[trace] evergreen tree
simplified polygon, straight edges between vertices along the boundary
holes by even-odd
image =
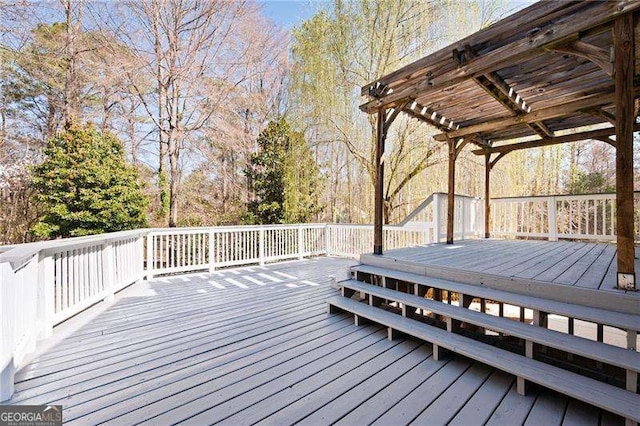
[[[293,131],[285,119],[281,118],[277,121],[269,123],[266,129],[261,132],[257,140],[258,151],[251,156],[249,167],[246,173],[249,178],[256,199],[249,204],[249,215],[248,222],[257,223],[287,223],[306,222],[322,210],[317,201],[322,189],[322,176],[302,133]]]
[[[74,125],[64,132],[51,139],[44,151],[44,161],[34,168],[32,181],[37,193],[36,197],[45,207],[45,214],[33,228],[33,232],[38,236],[47,238],[79,236],[131,229],[146,226],[146,210],[148,202],[139,183],[136,169],[126,162],[122,143],[114,136],[107,132],[101,133],[93,125],[79,126]]]

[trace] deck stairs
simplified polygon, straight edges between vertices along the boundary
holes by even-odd
[[[638,386],[638,374],[640,370],[640,354],[635,349],[636,336],[640,326],[640,315],[600,309],[475,285],[447,280],[390,268],[362,264],[352,267],[350,279],[338,283],[342,295],[328,298],[329,313],[346,312],[353,314],[356,324],[371,322],[387,327],[390,341],[401,333],[432,343],[434,358],[439,359],[448,351],[465,356],[517,376],[517,391],[524,395],[529,381],[625,417],[627,425],[636,424],[640,421],[640,396]],[[630,350],[577,336],[570,330],[566,333],[547,328],[547,317],[550,313],[571,318],[571,329],[576,319],[625,330]],[[505,304],[519,308],[520,318],[508,318],[503,315]],[[485,311],[488,302],[500,306],[500,313],[496,316]],[[523,322],[525,309],[533,311],[532,323]],[[480,300],[480,310],[468,309],[474,300]]]

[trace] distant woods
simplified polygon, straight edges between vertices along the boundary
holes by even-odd
[[[246,1],[161,0],[106,2],[71,0],[44,3],[15,1],[0,1],[0,244],[64,235],[52,231],[73,225],[56,218],[45,196],[52,187],[41,179],[45,161],[51,158],[51,144],[84,129],[94,141],[104,137],[121,152],[127,194],[143,191],[142,217],[133,212],[134,221],[122,220],[129,225],[171,226],[310,221],[372,222],[375,121],[358,110],[360,86],[511,13],[509,0],[469,2],[358,0],[318,4],[315,15],[288,31],[266,18],[259,3]],[[492,192],[495,196],[604,191],[613,185],[612,148],[600,142],[585,142],[510,154],[493,169]],[[391,223],[399,221],[431,192],[446,190],[446,153],[441,144],[430,139],[435,130],[403,116],[395,122],[388,140],[385,191],[385,219]],[[483,161],[466,150],[460,155],[457,193],[472,195],[482,194]],[[95,200],[107,196],[109,206],[125,210],[130,198],[94,193]],[[116,229],[96,224],[91,232]]]

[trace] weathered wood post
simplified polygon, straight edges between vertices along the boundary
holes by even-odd
[[[385,131],[385,108],[379,108],[377,115],[376,148],[375,162],[376,161],[375,187],[374,214],[374,254],[381,255],[383,251],[383,212],[384,170]]]
[[[634,77],[634,53],[635,49],[633,19],[633,13],[627,13],[615,19],[613,37],[615,64],[615,107],[616,129],[616,208],[617,260],[617,284],[619,289],[635,290],[636,286],[634,262],[634,218],[633,131],[635,118],[634,109],[633,81]]]
[[[484,199],[484,238],[490,238],[490,182],[491,162],[490,160],[491,154],[486,153],[485,156],[485,178],[484,185],[485,183]]]
[[[455,197],[455,172],[456,150],[456,143],[454,139],[447,139],[449,159],[448,160],[448,193],[447,216],[447,244],[453,244],[454,228],[454,219]]]

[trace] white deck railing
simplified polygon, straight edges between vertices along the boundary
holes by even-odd
[[[446,240],[447,224],[447,213],[448,193],[433,193],[407,216],[399,225],[404,227],[419,228],[431,233],[432,237],[430,241],[439,242]],[[484,204],[483,199],[461,195],[454,195],[454,239],[478,238],[484,234]]]
[[[615,240],[616,218],[616,211],[615,194],[601,194],[569,195],[540,197],[516,197],[491,199],[491,234],[497,236],[526,237],[538,237],[556,241],[561,238],[570,239],[582,239],[598,241]],[[635,215],[634,219],[636,233],[640,236],[640,192],[635,192],[634,209]]]

